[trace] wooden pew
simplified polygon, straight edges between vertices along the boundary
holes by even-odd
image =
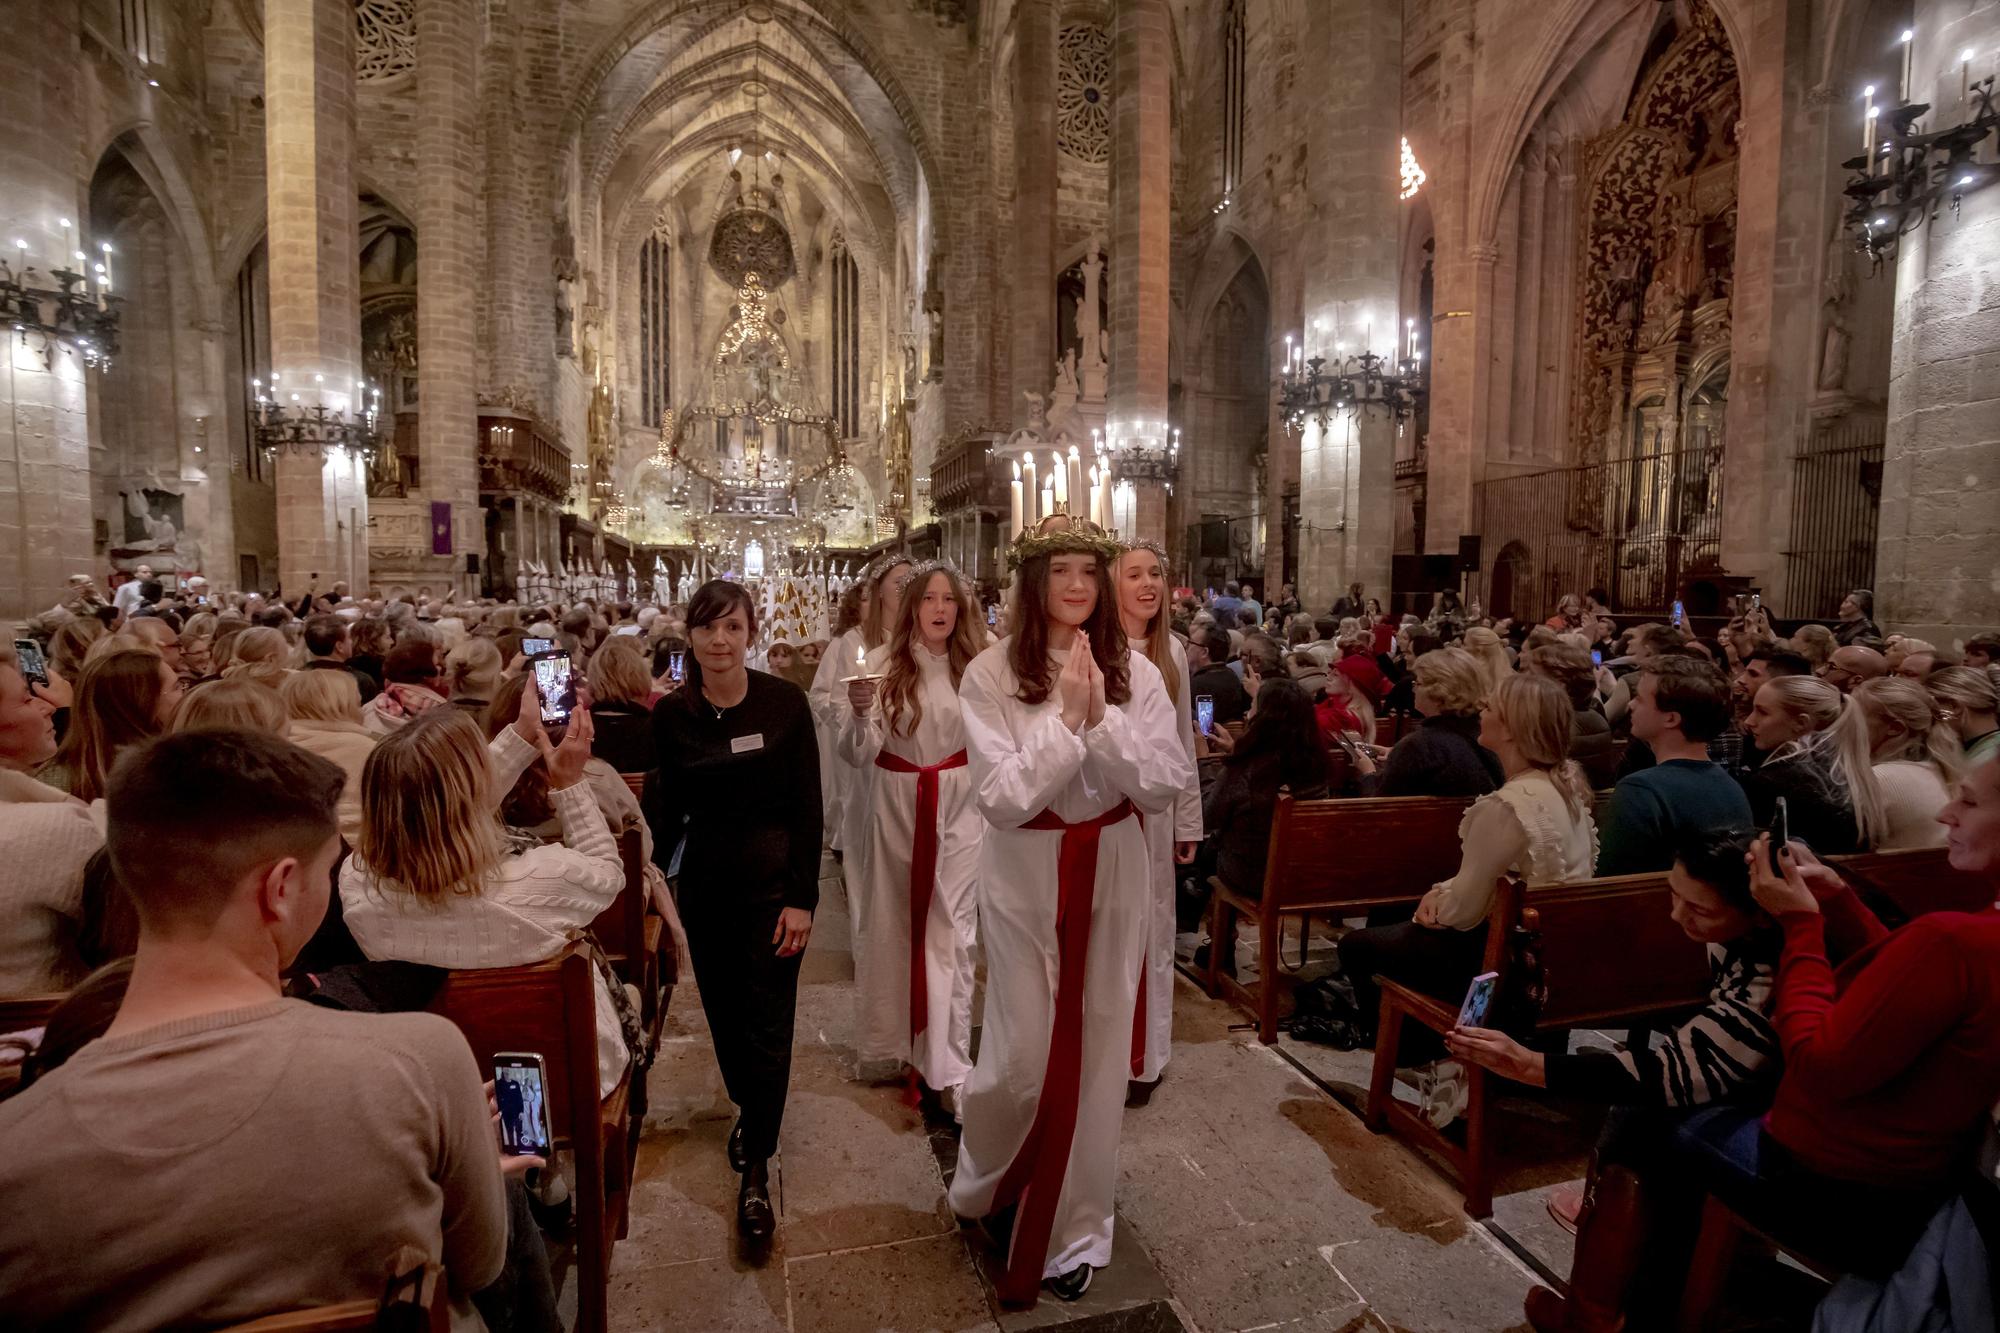
[[[664,1012],[660,973],[660,952],[665,933],[664,920],[651,910],[645,882],[642,834],[636,827],[618,834],[617,841],[626,884],[616,900],[591,923],[590,929],[619,978],[638,989],[641,999],[641,1019],[649,1045],[657,1043]]]
[[[1282,788],[1274,810],[1262,899],[1212,877],[1209,961],[1204,981],[1209,994],[1234,1001],[1256,1016],[1260,1041],[1273,1045],[1277,1035],[1277,976],[1281,920],[1284,915],[1310,915],[1359,915],[1370,907],[1413,901],[1456,871],[1459,858],[1458,826],[1471,798],[1354,798],[1301,801]],[[1224,951],[1233,956],[1236,918],[1256,923],[1260,944],[1259,980],[1255,994],[1222,971]]]
[[[1516,1037],[1603,1026],[1625,1026],[1676,1014],[1705,1002],[1712,983],[1705,947],[1689,939],[1670,918],[1671,894],[1665,875],[1655,873],[1528,888],[1515,876],[1500,882],[1490,916],[1482,970],[1499,972],[1495,1014],[1520,1013],[1521,1022],[1509,1025]],[[1385,1128],[1446,1160],[1464,1189],[1466,1211],[1476,1219],[1491,1216],[1492,1163],[1488,1071],[1467,1064],[1468,1095],[1463,1144],[1432,1126],[1417,1109],[1391,1096],[1403,1022],[1412,1021],[1443,1035],[1455,1025],[1461,998],[1440,999],[1381,978],[1382,1005],[1365,1119],[1378,1132]]]
[[[546,1065],[548,1101],[557,1148],[574,1152],[578,1296],[577,1333],[606,1333],[609,1264],[614,1243],[626,1235],[632,1130],[628,1124],[631,1075],[607,1098],[599,1100],[595,1014],[595,968],[585,943],[578,941],[547,962],[520,967],[448,972],[429,1009],[450,1019],[462,1030],[482,1070],[490,1070],[496,1052],[540,1053]]]
[[[1934,911],[1980,911],[1994,904],[1994,889],[1990,879],[1951,868],[1946,848],[1940,847],[1826,857],[1826,861],[1859,889],[1886,900],[1910,918]]]
[[[224,1327],[216,1333],[344,1333],[348,1330],[379,1330],[388,1333],[449,1333],[451,1325],[450,1291],[443,1267],[433,1264],[394,1282],[392,1289],[383,1300],[358,1300],[279,1313]]]

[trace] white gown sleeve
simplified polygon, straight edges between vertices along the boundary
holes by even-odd
[[[1176,724],[1189,765],[1190,778],[1174,802],[1175,831],[1174,837],[1177,842],[1201,841],[1204,836],[1204,822],[1196,756],[1191,704],[1192,694],[1191,679],[1184,652],[1175,639],[1173,652],[1174,666],[1179,675],[1179,704],[1174,706]]]
[[[846,632],[832,639],[824,651],[808,695],[810,708],[822,726],[835,731],[842,725],[839,710],[843,705],[840,687],[846,678],[844,667],[853,643]]]
[[[1009,676],[984,655],[965,674],[960,693],[968,759],[979,809],[996,828],[1017,828],[1041,812],[1076,777],[1084,758],[1085,742],[1062,725],[1059,708],[1028,709],[1004,689]],[[1018,719],[1025,732],[1017,742],[1011,723]]]
[[[836,752],[845,763],[858,768],[870,767],[883,747],[883,724],[879,700],[866,717],[858,716],[844,697],[839,700],[838,713],[841,723],[835,738]]]
[[[1099,726],[1085,730],[1083,739],[1086,750],[1085,779],[1096,791],[1116,790],[1150,814],[1166,813],[1194,780],[1194,767],[1176,731],[1172,705],[1156,668],[1135,652],[1130,667],[1132,697],[1125,705],[1108,705]]]

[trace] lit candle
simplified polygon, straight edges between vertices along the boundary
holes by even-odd
[[[1056,504],[1064,504],[1068,501],[1067,470],[1063,465],[1060,454],[1058,453],[1050,470],[1049,479],[1053,484],[1053,495]]]
[[[1875,155],[1876,131],[1879,110],[1871,103],[1867,108],[1864,119],[1864,153],[1868,158],[1868,171],[1872,174],[1874,167],[1873,159]]]
[[[27,266],[27,240],[18,237],[14,242],[16,249],[15,279],[20,282]]]
[[[1285,348],[1284,359],[1281,364],[1284,370],[1289,372],[1291,368],[1293,359],[1293,337],[1288,333],[1285,337]]]
[[[101,251],[104,256],[103,265],[104,280],[107,288],[112,280],[111,256],[113,252],[111,244],[104,241],[101,245]]]
[[[1010,541],[1023,530],[1023,495],[1020,462],[1015,462],[1012,466],[1011,499],[1011,524],[1008,535]]]
[[[1903,48],[1903,59],[1899,100],[1903,104],[1910,102],[1914,29],[1904,29],[1901,35],[1900,41]]]
[[[1040,515],[1038,509],[1039,495],[1036,479],[1034,454],[1032,449],[1025,454],[1024,477],[1028,507],[1027,522],[1030,526],[1039,520]]]
[[[1043,479],[1042,498],[1040,506],[1040,514],[1045,517],[1056,512],[1056,499],[1054,485],[1059,468],[1053,468]]]
[[[64,238],[64,247],[66,251],[74,250],[75,246],[72,221],[67,217],[60,217],[59,224],[63,230]]]
[[[1068,477],[1068,493],[1065,498],[1074,501],[1083,500],[1081,464],[1079,453],[1076,447],[1072,446],[1069,451],[1067,467]]]
[[[1962,104],[1969,99],[1969,66],[1974,54],[1972,48],[1967,48],[1961,52],[1961,88],[1960,99]]]

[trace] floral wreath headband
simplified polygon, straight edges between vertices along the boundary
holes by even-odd
[[[1169,557],[1163,545],[1156,540],[1145,538],[1122,543],[1120,547],[1120,556],[1138,551],[1144,551],[1154,555],[1160,561],[1163,570],[1170,568]]]
[[[1039,556],[1073,553],[1095,554],[1108,565],[1125,550],[1114,535],[1091,521],[1074,517],[1059,509],[1056,513],[1043,518],[1035,529],[1023,530],[1008,549],[1007,565],[1010,572],[1018,572],[1026,562]],[[1038,530],[1052,518],[1061,518],[1068,526],[1050,531]]]

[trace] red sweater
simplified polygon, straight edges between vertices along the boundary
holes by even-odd
[[[1893,933],[1887,932],[1850,891],[1829,896],[1821,913],[1785,913],[1780,919],[1785,941],[1777,978],[1774,1020],[1783,1049],[1784,1071],[1765,1125],[1772,1137],[1812,1170],[1840,1179],[1890,1186],[1909,1186],[1942,1180],[1963,1167],[2000,1092],[2000,910],[1924,914]],[[1828,959],[1827,940],[1858,947],[1836,970]]]

